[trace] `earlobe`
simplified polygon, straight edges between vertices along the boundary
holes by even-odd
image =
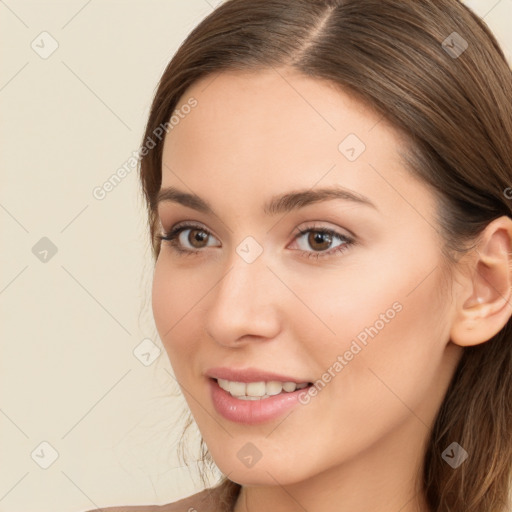
[[[468,256],[471,261],[468,273],[464,276],[457,300],[455,316],[450,334],[451,342],[461,346],[471,346],[486,342],[502,330],[512,316],[512,219],[507,216],[503,216],[489,223],[480,237],[478,245]]]

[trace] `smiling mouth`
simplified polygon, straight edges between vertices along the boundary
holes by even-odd
[[[228,393],[233,397],[242,400],[259,400],[271,398],[273,396],[292,393],[309,387],[314,385],[310,382],[297,383],[293,382],[268,381],[248,382],[242,382],[230,381],[223,379],[212,378],[211,380],[215,381],[219,387]]]

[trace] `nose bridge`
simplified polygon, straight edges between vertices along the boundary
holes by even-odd
[[[270,298],[276,294],[270,293],[270,289],[275,278],[272,273],[267,267],[267,262],[262,251],[255,245],[254,241],[245,239],[235,248],[228,262],[226,271],[215,288],[211,305],[206,320],[207,331],[220,343],[228,343],[246,335],[269,337],[274,336],[277,328],[276,304]]]
[[[233,300],[237,301],[243,299],[244,297],[251,298],[257,301],[263,291],[262,287],[268,285],[267,281],[268,277],[267,274],[272,274],[267,267],[267,258],[262,246],[253,236],[247,236],[236,246],[234,246],[227,261],[227,273],[219,284],[220,289],[218,295],[219,300]],[[249,305],[253,300],[246,300],[244,305]]]
[[[241,313],[249,309],[255,312],[260,308],[262,304],[267,302],[262,300],[266,296],[265,290],[269,286],[267,274],[271,274],[262,255],[252,260],[246,259],[238,253],[239,249],[238,247],[229,260],[228,271],[224,278],[218,284],[219,289],[216,295],[216,304],[226,303],[228,305],[236,306],[236,311]]]

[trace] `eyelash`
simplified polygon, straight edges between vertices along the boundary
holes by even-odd
[[[330,257],[336,254],[340,254],[349,249],[355,242],[352,238],[328,228],[318,228],[313,226],[309,226],[304,229],[298,229],[298,233],[294,240],[310,232],[325,234],[338,239],[344,243],[328,251],[308,251],[298,250],[301,256],[309,258],[313,257],[317,259],[325,257]],[[177,240],[181,232],[190,229],[196,229],[204,232],[209,236],[213,236],[209,231],[201,226],[194,224],[180,224],[162,235],[157,235],[158,239],[163,242],[168,242],[169,244],[178,255],[193,256],[203,252],[203,249],[192,250],[180,248]]]

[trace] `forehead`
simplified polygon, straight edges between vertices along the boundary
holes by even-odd
[[[380,140],[384,146],[392,150],[394,131],[388,126],[384,129],[381,116],[363,103],[352,98],[328,82],[310,78],[286,69],[252,72],[229,71],[207,76],[195,83],[184,93],[175,111],[180,114],[179,125],[174,127],[166,138],[166,149],[178,150],[185,143],[192,145],[196,143],[205,149],[215,149],[216,155],[224,148],[240,153],[259,150],[260,156],[288,153],[290,157],[294,154],[303,158],[312,155],[316,158],[320,152],[337,155],[339,142],[350,133],[357,134],[365,143],[369,138],[369,134],[378,123],[382,127],[373,138],[373,145]],[[185,106],[193,97],[197,102],[197,106],[191,110]]]
[[[179,119],[166,136],[163,153],[162,188],[172,185],[183,187],[183,183],[201,195],[227,198],[226,191],[231,191],[230,199],[241,193],[248,201],[296,188],[324,186],[336,183],[373,198],[374,202],[393,207],[401,188],[403,194],[412,194],[410,187],[422,188],[422,184],[413,181],[401,160],[398,150],[401,143],[400,135],[377,113],[360,101],[327,82],[307,77],[292,71],[271,69],[257,72],[225,72],[207,76],[195,83],[184,93],[175,110]],[[185,107],[193,98],[194,108]]]

